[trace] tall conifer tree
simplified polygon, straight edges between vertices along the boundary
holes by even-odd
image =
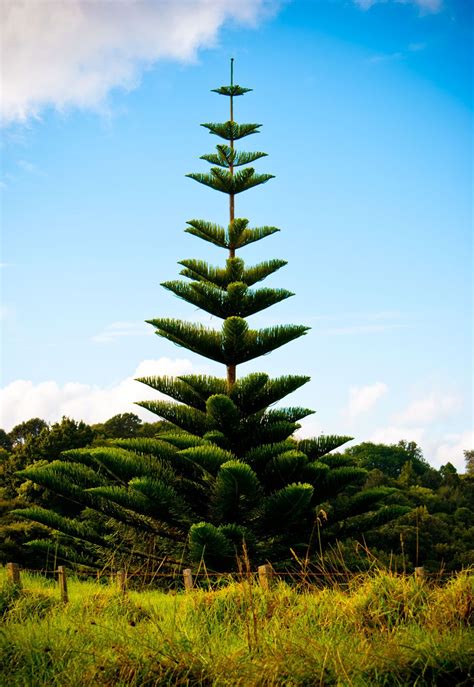
[[[100,513],[121,528],[123,542],[133,542],[134,554],[145,556],[150,549],[168,552],[175,550],[170,543],[189,539],[189,550],[194,560],[203,557],[212,568],[229,568],[244,542],[258,559],[286,560],[291,549],[307,548],[321,504],[341,493],[348,485],[357,485],[366,473],[349,459],[329,454],[350,438],[331,436],[300,440],[293,437],[298,421],[314,411],[298,407],[270,407],[307,382],[309,377],[289,374],[272,380],[266,373],[238,374],[240,365],[272,351],[308,332],[307,326],[290,324],[261,329],[249,329],[246,318],[294,295],[287,290],[255,286],[285,265],[287,261],[275,258],[247,267],[240,255],[244,247],[280,231],[275,226],[249,227],[249,220],[236,216],[236,196],[271,179],[273,175],[257,173],[251,164],[267,154],[237,150],[236,142],[258,132],[261,125],[234,121],[234,100],[252,90],[234,84],[231,60],[231,83],[214,90],[229,100],[231,114],[227,122],[202,124],[212,135],[223,139],[212,153],[201,156],[213,166],[208,173],[194,173],[187,176],[229,197],[229,215],[227,227],[202,219],[189,220],[186,232],[226,251],[225,265],[215,267],[195,258],[181,261],[183,280],[165,282],[163,286],[177,296],[222,320],[222,327],[216,330],[176,319],[160,318],[149,320],[159,336],[225,366],[225,377],[194,375],[147,377],[139,380],[174,400],[145,401],[140,404],[168,422],[175,428],[156,439],[118,439],[113,447],[67,451],[59,462],[25,471],[23,475]],[[387,490],[367,490],[363,499],[345,500],[344,521],[357,523],[365,512],[364,526],[398,515],[397,509],[378,507]],[[89,546],[107,549],[108,539],[60,516],[36,508],[22,514]],[[132,532],[140,532],[143,547],[140,555]],[[337,536],[337,523],[331,522],[332,536]]]
[[[186,176],[229,196],[229,215],[227,228],[206,220],[196,219],[188,221],[187,232],[227,251],[224,267],[214,267],[201,260],[183,260],[181,273],[188,281],[179,280],[166,282],[161,285],[186,301],[223,320],[221,330],[216,330],[174,319],[157,318],[149,321],[156,329],[157,334],[180,346],[225,365],[226,379],[188,375],[172,380],[167,377],[144,378],[140,380],[186,406],[165,402],[142,402],[143,406],[187,431],[208,436],[241,457],[250,448],[268,440],[275,441],[286,439],[297,427],[296,422],[314,411],[302,408],[281,409],[269,412],[265,409],[310,379],[302,376],[288,376],[273,380],[263,374],[247,376],[237,381],[237,366],[267,353],[305,334],[309,328],[302,325],[283,325],[257,330],[249,329],[246,318],[292,296],[292,292],[282,289],[253,287],[286,264],[284,260],[274,259],[247,267],[240,255],[241,249],[280,230],[272,226],[249,228],[249,221],[235,215],[236,196],[273,178],[272,174],[259,174],[249,164],[267,155],[262,152],[237,151],[235,142],[259,132],[261,124],[249,123],[239,124],[234,119],[234,99],[251,91],[233,83],[233,60],[231,60],[231,84],[213,90],[229,100],[230,116],[227,122],[202,124],[211,134],[226,141],[216,146],[216,152],[200,157],[213,165],[209,173],[193,173]]]

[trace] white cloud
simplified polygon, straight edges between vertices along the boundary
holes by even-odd
[[[368,440],[369,441],[374,443],[395,444],[402,440],[413,441],[420,445],[425,435],[425,429],[421,427],[388,426],[375,430]]]
[[[442,8],[443,4],[443,0],[353,0],[354,3],[364,10],[368,10],[373,6],[377,4],[385,4],[388,2],[395,2],[398,4],[409,5],[413,5],[419,8],[421,13],[438,13]]]
[[[458,410],[461,406],[462,402],[460,397],[452,395],[443,395],[439,393],[433,393],[423,398],[414,401],[402,412],[394,416],[394,423],[411,425],[415,424],[427,424],[440,419],[447,417]]]
[[[406,48],[402,50],[389,53],[381,53],[373,55],[367,59],[368,62],[374,64],[383,62],[401,60],[405,58],[409,55],[413,53],[417,53],[422,51],[426,49],[426,43],[410,43]]]
[[[91,337],[91,340],[100,343],[111,343],[120,338],[134,336],[141,336],[154,334],[152,328],[144,323],[138,322],[116,322],[109,325],[100,333]]]
[[[277,9],[279,0],[3,0],[0,4],[0,19],[2,27],[2,117],[6,123],[38,117],[44,107],[51,106],[61,109],[66,107],[97,108],[103,104],[110,90],[117,87],[131,89],[137,85],[142,71],[161,59],[192,61],[200,48],[215,46],[220,28],[230,20],[254,27],[262,18]]]
[[[456,467],[459,472],[465,472],[465,467],[464,450],[469,450],[474,449],[474,432],[472,430],[457,434],[448,434],[443,437],[442,441],[437,447],[434,453],[435,457],[433,463],[435,467],[439,467],[444,464],[450,462]]]
[[[126,412],[134,412],[145,420],[151,422],[158,419],[149,412],[132,404],[137,401],[161,397],[158,393],[134,380],[138,377],[161,375],[173,376],[192,373],[205,373],[207,368],[194,366],[190,360],[183,358],[172,359],[164,357],[156,360],[145,360],[140,363],[133,375],[114,385],[107,387],[70,382],[61,386],[52,380],[36,384],[26,380],[16,380],[0,390],[0,426],[8,432],[16,425],[32,417],[40,417],[49,422],[59,421],[63,415],[90,423],[102,422],[116,414]]]
[[[426,460],[434,467],[438,469],[441,465],[451,462],[461,474],[465,471],[464,450],[474,449],[474,431],[470,430],[458,433],[448,433],[435,438],[424,427],[404,426],[393,425],[376,429],[367,440],[375,443],[396,444],[401,440],[414,441],[422,448]]]
[[[301,420],[298,424],[301,424],[301,428],[295,433],[298,438],[304,438],[318,436],[322,434],[331,434],[326,429],[322,427],[321,423],[316,414],[312,414]]]
[[[346,412],[351,419],[353,419],[361,414],[368,412],[375,404],[388,390],[387,384],[381,382],[377,382],[373,384],[360,387],[351,387],[349,391],[350,397],[348,407]]]

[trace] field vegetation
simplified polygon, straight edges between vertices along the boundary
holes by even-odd
[[[21,687],[120,685],[143,687],[155,685],[241,685],[245,687],[271,685],[350,685],[363,687],[373,685],[444,685],[451,687],[473,685],[474,639],[470,626],[473,610],[473,578],[467,570],[453,577],[424,580],[379,570],[347,578],[343,584],[335,582],[312,587],[293,577],[289,582],[278,581],[268,590],[263,590],[253,577],[246,576],[240,580],[220,579],[221,588],[201,588],[190,592],[136,589],[121,595],[115,585],[95,580],[69,581],[69,603],[60,601],[56,580],[22,573],[22,589],[12,585],[3,577],[0,608],[4,621],[0,636],[0,683]]]

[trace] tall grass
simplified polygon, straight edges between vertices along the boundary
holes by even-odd
[[[344,588],[296,588],[279,581],[266,593],[251,577],[214,591],[197,590],[187,594],[156,591],[131,591],[121,596],[114,587],[94,582],[69,580],[69,604],[61,603],[56,582],[22,573],[23,590],[12,588],[3,578],[0,605],[3,622],[0,635],[0,685],[24,687],[60,687],[183,685],[246,686],[294,685],[319,686],[423,685],[470,686],[474,683],[474,640],[470,626],[473,612],[473,578],[467,571],[441,585],[380,571],[353,578]]]

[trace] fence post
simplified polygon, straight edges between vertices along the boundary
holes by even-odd
[[[183,572],[184,583],[185,591],[191,591],[193,588],[193,581],[191,569],[184,569]]]
[[[58,566],[58,579],[61,599],[64,603],[68,603],[68,592],[67,587],[66,568],[63,566]]]
[[[258,570],[259,582],[261,586],[264,590],[269,590],[271,583],[271,579],[273,572],[271,565],[267,564],[258,566]]]
[[[118,571],[117,574],[116,579],[118,588],[120,593],[125,594],[127,585],[126,572],[124,571]]]
[[[7,567],[7,572],[8,580],[13,584],[21,587],[20,572],[19,566],[17,563],[9,562],[6,567]]]
[[[415,577],[420,581],[424,580],[425,578],[425,571],[423,566],[419,566],[421,567],[415,567]]]

